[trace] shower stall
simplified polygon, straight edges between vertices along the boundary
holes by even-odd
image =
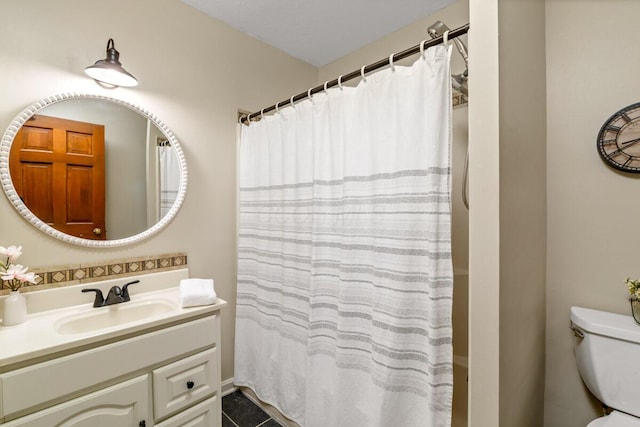
[[[319,297],[301,291],[299,285],[295,285],[298,276],[285,272],[285,277],[289,277],[288,281],[294,283],[292,290],[287,290],[286,286],[283,290],[278,290],[275,280],[276,270],[272,269],[284,259],[283,270],[299,270],[303,267],[296,267],[298,262],[293,254],[291,245],[300,245],[301,250],[305,244],[305,240],[302,237],[301,232],[294,229],[285,227],[280,231],[275,230],[282,225],[277,225],[275,229],[273,225],[267,225],[268,217],[255,217],[256,215],[260,215],[258,208],[262,206],[270,209],[274,209],[289,206],[293,207],[297,206],[301,206],[302,201],[291,197],[299,197],[292,193],[288,193],[288,189],[293,188],[302,188],[307,186],[304,182],[292,186],[285,181],[281,181],[285,184],[278,184],[280,178],[275,179],[271,184],[259,184],[262,182],[270,183],[269,175],[273,172],[281,167],[276,166],[276,168],[265,171],[267,180],[260,181],[252,177],[245,179],[243,188],[243,179],[241,174],[241,239],[245,239],[239,245],[241,253],[239,256],[241,265],[239,268],[238,313],[237,322],[241,325],[237,332],[237,341],[239,336],[240,340],[249,338],[254,343],[259,339],[260,335],[252,335],[254,332],[247,334],[245,330],[247,322],[253,322],[257,324],[267,325],[267,328],[263,334],[280,328],[274,324],[268,327],[271,322],[270,319],[268,324],[263,323],[272,316],[278,317],[286,322],[292,323],[297,323],[302,317],[303,312],[298,309],[292,308],[283,308],[282,302],[282,298],[307,299],[311,301],[318,300],[315,304],[324,309],[333,309],[334,300],[338,300],[335,296],[327,297],[334,291],[330,291],[326,284]],[[451,188],[452,198],[446,203],[450,205],[451,212],[450,217],[452,232],[449,250],[449,257],[453,257],[453,269],[451,273],[451,281],[456,283],[453,287],[453,309],[449,318],[449,322],[453,321],[453,327],[455,331],[453,335],[453,344],[452,365],[450,361],[448,366],[453,366],[453,410],[450,414],[452,425],[461,427],[466,424],[467,368],[467,318],[467,308],[468,292],[467,288],[468,278],[467,270],[468,260],[467,252],[468,248],[468,228],[467,223],[468,217],[467,210],[468,204],[466,200],[466,163],[467,143],[468,135],[467,130],[468,126],[466,110],[466,104],[469,96],[467,85],[469,74],[466,64],[467,56],[466,46],[455,38],[467,32],[466,29],[462,32],[459,28],[451,31],[443,23],[439,21],[429,28],[428,33],[433,39],[443,40],[446,46],[449,37],[457,42],[456,48],[460,54],[457,61],[453,61],[451,72],[447,77],[449,88],[449,99],[453,98],[454,109],[450,116],[446,116],[445,120],[453,132],[451,144],[449,144],[451,152],[447,154],[452,161],[450,164],[450,178],[446,178],[452,186]],[[340,90],[334,94],[341,94],[344,89],[343,84],[348,80],[359,77],[362,80],[361,85],[367,82],[367,79],[371,78],[368,73],[385,66],[389,66],[391,75],[396,71],[394,62],[401,60],[407,51],[390,56],[386,64],[372,64],[368,66],[363,66],[359,71],[341,76],[334,81],[327,81],[324,85],[317,88],[311,88],[306,93],[292,96],[289,100],[284,101],[247,116],[243,119],[249,124],[251,119],[264,119],[264,114],[269,112],[275,110],[276,114],[285,118],[285,120],[293,120],[293,115],[300,113],[297,109],[313,108],[315,103],[312,95],[323,92],[321,95],[329,95],[328,89],[337,86],[339,87],[333,90]],[[265,385],[257,387],[251,377],[258,373],[252,369],[248,370],[242,368],[238,369],[238,366],[246,366],[252,363],[245,356],[250,347],[238,347],[238,340],[236,346],[236,366],[240,385],[253,384],[252,388],[263,388],[258,394],[270,396],[266,399],[271,403],[275,402],[278,407],[284,406],[294,408],[299,404],[290,404],[289,400],[294,399],[299,395],[294,389],[291,398],[277,398],[269,391],[265,391]],[[316,185],[314,180],[313,191],[307,195],[305,200],[313,200],[313,204],[319,203],[319,207],[327,203],[334,204],[339,200],[344,203],[344,199],[334,199],[332,193],[323,193],[322,186],[327,184],[323,184],[321,179],[319,190]],[[342,237],[349,237],[346,244],[344,239],[338,240],[344,243],[332,243],[320,235],[318,242],[311,245],[319,252],[326,247],[339,247],[343,249],[351,244],[358,234],[363,234],[367,233],[364,227],[366,223],[362,223],[362,231],[355,234],[357,235],[346,234]],[[331,270],[337,267],[330,267],[331,262],[327,261],[321,262],[316,266],[312,260],[311,267],[311,273],[315,271],[320,276],[332,276]],[[392,271],[387,267],[383,267],[385,264],[379,260],[373,263],[369,262],[367,269],[374,271],[374,276],[378,278],[374,282],[389,273],[384,273],[384,271]],[[269,150],[264,151],[264,147],[253,153],[243,155],[251,159],[265,158],[270,155],[269,151],[275,149],[280,150],[278,142],[276,145],[269,143]],[[314,225],[315,234],[319,229],[321,234],[325,236],[335,233],[344,233],[345,231],[332,230],[328,223],[324,224],[321,219],[319,225]],[[406,377],[404,381],[400,381],[394,385],[391,382],[385,385],[381,382],[384,387],[390,387],[389,389],[396,387],[401,387],[399,390],[413,387],[413,379]],[[315,350],[311,349],[311,353],[328,354],[333,354],[333,350],[331,350],[323,344],[316,343],[317,348]],[[402,350],[396,350],[392,347],[389,347],[385,350],[375,350],[381,354],[385,354],[389,355],[395,351],[398,351],[397,355],[392,357],[388,361],[398,360]],[[357,369],[369,369],[364,366],[359,364],[354,358],[352,362],[348,362],[350,355],[345,359],[336,359],[341,361],[343,369],[348,367],[350,363],[354,363],[353,367],[361,366]],[[280,202],[271,201],[271,199],[261,199],[263,193],[274,191],[279,192],[277,197]],[[289,331],[286,337],[295,341],[301,342],[305,340],[304,335],[297,336],[295,331]],[[308,425],[309,420],[308,416],[293,409],[294,419],[305,420]],[[355,200],[359,197],[368,197],[363,192],[361,196],[356,193],[352,193],[353,190],[346,189],[347,194],[351,194],[348,199]],[[262,279],[258,279],[259,274],[260,265],[267,266],[267,275]],[[426,39],[418,46],[420,54],[424,57],[427,45]],[[243,225],[243,207],[244,205],[245,219],[247,214],[254,216],[255,218],[251,219]],[[293,216],[282,223],[296,223],[300,217]],[[352,296],[347,298],[347,307],[352,307],[356,303]],[[268,301],[268,293],[275,293],[279,295],[276,300]],[[284,160],[292,149],[291,147],[287,150],[283,150],[281,154]],[[289,361],[291,367],[299,363],[294,351],[293,354],[296,359]],[[342,344],[344,345],[355,345],[354,336],[344,342],[352,344]],[[278,246],[285,247],[289,246],[289,249],[285,249],[285,253],[279,254]],[[361,274],[362,267],[355,268],[358,264],[353,264],[354,272]],[[401,364],[395,369],[419,369],[417,365],[413,368],[409,368],[403,364],[404,367],[400,368]],[[256,314],[252,314],[250,310],[244,307],[254,306]],[[252,163],[251,169],[259,168],[260,162],[258,163]],[[362,278],[356,275],[355,283],[362,283]],[[323,362],[321,372],[329,368]],[[321,333],[323,328],[327,328],[321,323],[318,323]],[[294,109],[279,110],[288,105]],[[276,141],[273,135],[266,139],[270,141]],[[309,166],[304,166],[299,170],[303,171],[309,169]],[[417,188],[423,188],[422,192],[429,187],[416,187],[416,191],[421,191]],[[258,316],[267,315],[263,320],[258,320]],[[283,135],[286,139],[286,134],[291,131],[283,130]],[[299,391],[300,395],[305,395],[304,388]],[[364,259],[360,262],[364,266],[368,265]],[[352,268],[347,260],[347,271]],[[316,320],[316,322],[328,322],[332,321],[326,320]],[[296,108],[296,103],[302,101],[301,106]],[[296,147],[306,146],[306,144],[299,143]],[[323,256],[328,260],[333,259],[328,255]],[[344,412],[338,409],[338,413],[344,416]],[[442,420],[438,420],[436,425],[441,425]],[[261,243],[267,241],[272,242],[264,245]],[[361,316],[354,311],[352,314],[356,316]],[[327,391],[331,390],[331,386],[327,385]],[[250,197],[243,196],[243,191],[245,195],[250,193]],[[302,257],[305,252],[303,251],[298,255]],[[372,174],[367,180],[374,179]],[[436,403],[433,408],[437,407],[441,403]],[[332,108],[344,108],[337,105]],[[304,134],[304,130],[295,131]],[[315,237],[309,242],[316,242]],[[445,298],[446,294],[442,294],[442,297],[435,298]],[[459,65],[458,62],[462,62],[462,69]],[[354,418],[362,421],[365,418]],[[356,326],[351,325],[346,328],[352,328]],[[275,369],[275,365],[271,365],[271,369]],[[314,409],[306,409],[312,413]],[[407,173],[410,171],[400,172],[401,174]],[[411,191],[408,186],[405,191]],[[296,150],[303,150],[303,148],[296,148]],[[340,325],[338,322],[338,331],[339,333]],[[435,289],[441,285],[430,288]],[[430,278],[428,281],[433,286]],[[266,384],[266,389],[271,388]],[[451,55],[451,49],[449,49],[449,55]],[[347,176],[343,179],[347,182]],[[338,334],[338,342],[340,341],[339,334]],[[383,149],[381,145],[378,150]],[[448,300],[452,301],[450,295]],[[409,194],[419,194],[417,193],[406,193]],[[318,417],[311,417],[312,420]],[[323,103],[324,98],[320,98]],[[326,179],[330,179],[328,174]],[[319,319],[324,319],[321,315]],[[259,129],[256,133],[260,134]],[[418,229],[414,230],[417,234]],[[392,301],[392,298],[386,301]],[[284,375],[283,371],[282,373],[278,375]],[[302,372],[300,375],[305,376]],[[377,273],[375,271],[380,268]],[[312,321],[312,329],[314,324]],[[353,347],[350,351],[354,351]],[[292,413],[290,409],[288,413]],[[406,73],[403,69],[403,74]],[[263,308],[258,308],[262,305]]]

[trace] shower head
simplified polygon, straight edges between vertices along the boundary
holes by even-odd
[[[457,38],[453,39],[457,49],[461,55],[465,62],[465,70],[463,73],[451,76],[452,88],[466,97],[468,94],[468,87],[467,83],[468,79],[468,50],[464,43]],[[446,31],[450,30],[448,26],[441,21],[436,21],[434,24],[428,27],[428,32],[431,37],[435,39],[435,38],[443,36]]]
[[[468,73],[466,69],[463,73],[451,76],[452,86],[453,89],[462,94],[466,97],[468,96],[468,88],[467,84],[468,78]]]
[[[444,35],[445,31],[450,30],[448,26],[441,21],[437,21],[427,28],[428,32],[431,37],[435,39]],[[456,38],[452,41],[455,43],[457,49],[463,58],[465,62],[465,66],[469,67],[468,66],[468,52],[467,48],[462,41]]]

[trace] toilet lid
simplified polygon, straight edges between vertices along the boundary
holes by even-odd
[[[586,427],[640,427],[640,418],[634,417],[633,416],[616,411],[613,411],[610,415],[599,418],[589,423]]]

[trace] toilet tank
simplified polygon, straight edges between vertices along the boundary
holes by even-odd
[[[570,317],[575,336],[574,344],[576,361],[582,379],[592,393],[603,403],[610,407],[635,416],[640,416],[640,361],[640,325],[636,324],[633,317],[596,310],[577,307],[572,307]]]

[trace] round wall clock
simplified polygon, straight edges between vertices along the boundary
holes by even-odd
[[[611,116],[603,125],[599,132],[597,139],[597,145],[598,151],[602,159],[610,166],[621,171],[633,173],[640,173],[640,103],[636,103],[622,109]]]

